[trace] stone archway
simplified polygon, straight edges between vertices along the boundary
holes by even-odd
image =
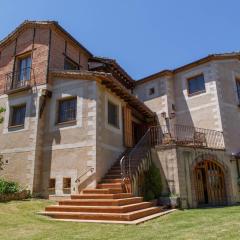
[[[225,177],[225,172],[223,168],[218,162],[213,159],[209,158],[202,158],[202,160],[201,161],[197,161],[193,170],[194,181],[194,185],[196,197],[197,204],[198,206],[205,205],[217,206],[218,205],[226,205],[227,203],[227,197],[225,181],[226,175]]]

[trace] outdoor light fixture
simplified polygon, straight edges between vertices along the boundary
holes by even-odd
[[[161,115],[161,117],[166,119],[166,112],[162,112]]]
[[[170,117],[170,119],[172,119],[176,117],[176,116],[175,112],[171,112]]]

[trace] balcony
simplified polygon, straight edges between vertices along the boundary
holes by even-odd
[[[208,129],[198,128],[190,126],[178,125],[174,125],[172,126],[155,126],[151,128],[151,141],[153,146],[160,145],[171,145],[173,144],[182,146],[195,147],[207,148],[214,149],[218,149],[225,150],[225,145],[224,140],[222,132]]]
[[[11,72],[6,74],[5,82],[4,91],[5,94],[9,94],[21,91],[26,90],[31,88],[31,68],[24,68],[19,71]]]

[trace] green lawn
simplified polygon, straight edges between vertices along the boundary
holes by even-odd
[[[36,212],[43,210],[45,206],[53,203],[45,200],[30,200],[28,201],[15,201],[7,203],[0,203],[0,240],[11,240],[16,239],[33,240],[42,239],[47,240],[76,239],[93,240],[97,239],[136,240],[160,239],[169,240],[173,239],[176,240],[182,239],[186,240],[191,239],[195,240],[202,239],[215,239],[219,240],[223,239],[240,240],[240,206],[220,208],[210,209],[204,209],[177,211],[173,213],[147,222],[136,226],[132,225],[97,224],[87,223],[61,222],[51,220],[44,216],[37,215]]]

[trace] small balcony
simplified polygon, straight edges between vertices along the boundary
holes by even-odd
[[[5,94],[9,94],[17,92],[26,90],[31,88],[31,68],[25,68],[18,71],[11,72],[6,74],[5,82],[4,91]]]
[[[172,145],[172,144],[176,145],[192,147],[197,147],[224,150],[225,146],[223,134],[222,132],[209,129],[198,128],[190,126],[178,125],[173,125],[171,126],[155,126],[151,128],[151,143],[155,146],[160,145],[164,146],[165,145]]]

